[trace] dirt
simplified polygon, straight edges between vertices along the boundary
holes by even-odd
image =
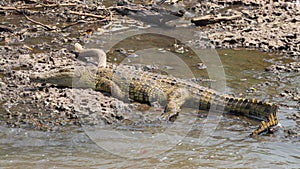
[[[8,127],[27,127],[35,129],[51,131],[58,130],[59,126],[79,126],[82,121],[95,124],[100,123],[110,124],[128,120],[125,114],[116,114],[116,105],[121,105],[122,109],[130,110],[139,105],[127,104],[115,99],[91,90],[86,98],[95,98],[103,111],[89,110],[94,116],[83,115],[72,103],[72,95],[75,89],[65,88],[58,88],[50,84],[32,83],[29,78],[32,73],[43,72],[67,66],[73,66],[76,59],[73,46],[77,42],[83,44],[88,41],[91,35],[100,30],[105,30],[111,21],[129,17],[134,18],[142,12],[146,13],[165,14],[178,17],[182,17],[188,20],[202,15],[225,16],[239,13],[242,19],[216,22],[203,26],[198,27],[208,35],[210,41],[218,48],[233,48],[237,47],[254,48],[267,52],[279,53],[292,59],[292,63],[277,63],[265,69],[274,73],[280,78],[284,72],[299,72],[300,38],[300,15],[299,6],[289,2],[278,2],[270,4],[266,4],[259,1],[207,1],[191,3],[170,3],[166,1],[163,5],[153,4],[144,4],[140,2],[136,5],[126,1],[119,1],[112,6],[106,6],[97,0],[89,0],[84,3],[80,1],[44,1],[38,4],[35,0],[17,1],[6,1],[0,2],[0,22],[0,51],[1,55],[0,62],[0,103],[5,110],[2,115]],[[299,113],[289,117],[297,121],[297,128],[286,130],[287,136],[299,137]],[[282,91],[282,97],[292,100],[298,99],[299,107],[299,90]],[[171,6],[176,6],[175,10],[169,10]],[[85,109],[93,109],[86,105]]]

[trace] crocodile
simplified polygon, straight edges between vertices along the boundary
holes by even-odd
[[[212,111],[221,113],[224,112],[232,113],[239,116],[244,116],[253,119],[258,120],[261,124],[249,135],[254,136],[269,131],[271,131],[279,125],[278,118],[278,105],[270,102],[264,102],[254,98],[242,98],[220,93],[214,90],[186,80],[173,77],[169,75],[164,75],[146,71],[139,67],[126,65],[114,65],[106,63],[106,55],[104,51],[100,49],[83,49],[78,43],[74,46],[80,56],[87,57],[94,53],[99,57],[99,64],[92,69],[70,68],[66,68],[59,70],[53,70],[49,72],[31,75],[32,81],[55,83],[60,86],[71,87],[92,88],[97,91],[107,93],[114,97],[127,101],[134,101],[147,104],[158,103],[164,107],[164,112],[161,116],[161,120],[175,121],[179,114],[183,106],[187,105],[202,110]]]

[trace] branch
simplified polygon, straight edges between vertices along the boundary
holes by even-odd
[[[32,6],[33,5],[20,6],[18,7],[0,6],[0,10],[12,10],[27,9],[41,8],[48,7],[58,7],[73,6],[78,6],[78,4],[72,3],[68,3],[66,4],[40,4]]]
[[[235,20],[241,18],[241,15],[237,14],[236,15],[228,16],[221,16],[215,17],[211,15],[209,15],[198,17],[192,19],[191,22],[196,24],[198,26],[205,26],[207,25],[216,23],[224,21],[230,21]]]
[[[81,16],[85,16],[92,17],[100,19],[105,19],[106,17],[107,16],[98,15],[89,13],[85,13],[73,11],[68,11],[69,14],[72,14]]]
[[[61,30],[63,30],[75,25],[83,23],[87,23],[87,21],[81,20],[80,20],[76,22],[68,25],[61,28]]]
[[[48,30],[52,31],[55,30],[56,30],[56,29],[42,23],[34,20],[30,18],[24,14],[25,18],[30,21],[36,24],[40,25]]]

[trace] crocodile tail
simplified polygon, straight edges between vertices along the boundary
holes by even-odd
[[[270,114],[267,116],[266,120],[261,121],[261,122],[258,128],[251,133],[250,136],[253,136],[261,134],[263,132],[267,131],[272,127],[277,125],[278,123],[278,106],[274,104],[268,103],[265,104],[269,104],[269,105],[271,108]]]
[[[225,111],[238,115],[241,115],[258,120],[262,121],[261,122],[258,128],[251,133],[251,135],[258,135],[263,132],[267,131],[278,124],[278,105],[277,105],[273,103],[265,102],[255,99],[235,98],[236,97],[225,96]]]

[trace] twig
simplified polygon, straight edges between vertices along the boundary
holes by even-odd
[[[25,6],[13,7],[0,6],[0,9],[3,10],[12,10],[27,9],[41,8],[48,7],[58,7],[73,6],[78,6],[78,4],[73,3],[70,3],[66,4],[40,4],[32,6],[33,5],[28,6],[30,5]]]
[[[80,20],[76,22],[68,25],[61,28],[61,30],[63,30],[75,25],[83,23],[87,23],[87,21],[81,20]]]
[[[30,18],[24,14],[25,18],[30,21],[43,27],[46,28],[46,29],[51,31],[56,30],[56,29],[46,25],[40,22],[34,20]]]
[[[72,23],[66,26],[59,28],[53,28],[40,22],[34,20],[30,18],[26,15],[25,14],[23,15],[27,18],[26,19],[36,24],[40,25],[48,30],[52,31],[55,30],[63,30],[75,25],[89,22],[90,23],[89,21],[81,20],[78,21],[74,23]]]
[[[72,14],[81,16],[85,16],[92,17],[100,19],[105,19],[106,17],[107,16],[98,15],[89,13],[85,13],[73,11],[68,11],[69,14]]]

